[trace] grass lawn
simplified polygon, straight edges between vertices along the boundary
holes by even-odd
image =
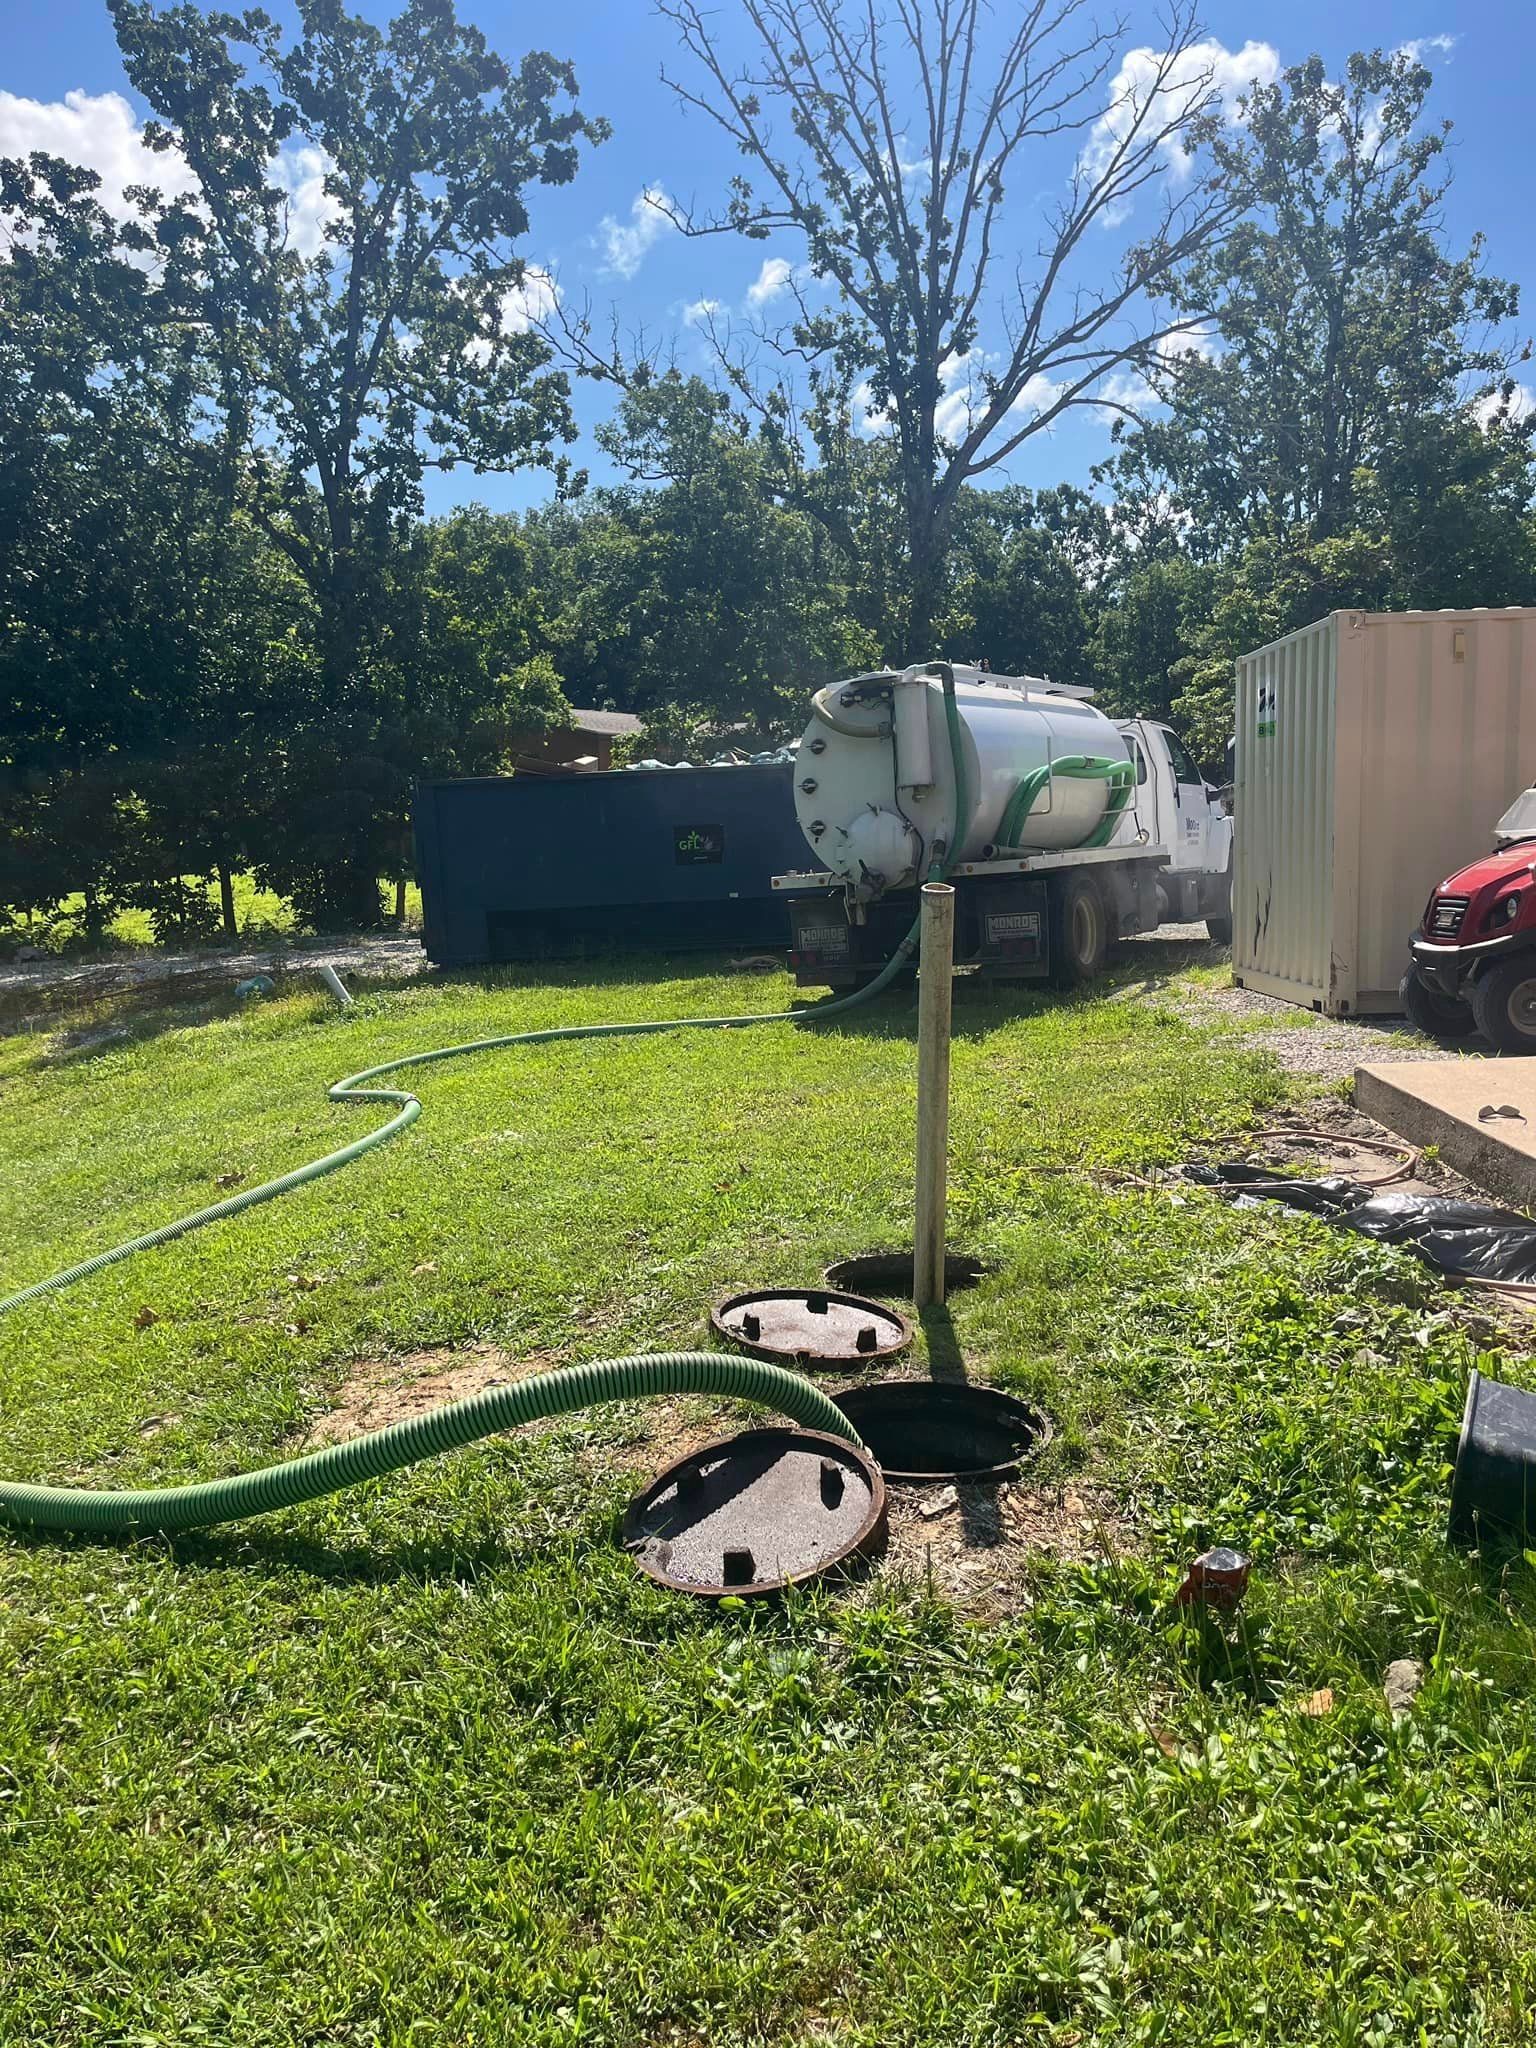
[[[1283,1092],[1267,1055],[1205,1040],[1170,1010],[1116,993],[1059,1005],[961,987],[956,1013],[952,1242],[996,1260],[996,1275],[950,1305],[969,1370],[1038,1398],[1059,1423],[1047,1473],[1109,1490],[1130,1525],[1125,1554],[1092,1564],[1037,1563],[1023,1613],[980,1622],[900,1577],[752,1611],[713,1611],[642,1583],[613,1541],[645,1418],[617,1408],[518,1433],[319,1504],[202,1536],[128,1543],[0,1538],[0,2042],[66,2044],[895,2044],[1509,2044],[1533,2039],[1532,1581],[1445,1551],[1445,1478],[1474,1342],[1417,1264],[1310,1224],[1093,1177],[1166,1160],[1261,1116]],[[289,1453],[357,1360],[481,1340],[559,1361],[701,1342],[705,1304],[732,1283],[810,1281],[828,1259],[909,1233],[913,1006],[899,995],[818,1034],[788,1028],[573,1044],[469,1060],[421,1073],[422,1122],[345,1173],[13,1315],[0,1336],[6,1472],[118,1486],[203,1478]],[[562,1021],[780,1007],[786,984],[650,967],[464,979],[370,994],[343,1017],[318,995],[72,1052],[42,1038],[0,1039],[0,1293],[345,1140],[368,1114],[326,1104],[325,1083],[396,1052]],[[1252,1551],[1255,1577],[1240,1631],[1171,1617],[1168,1600],[1193,1552],[1223,1538]],[[1386,1662],[1411,1654],[1432,1666],[1412,1718],[1393,1728],[1378,1690]]]

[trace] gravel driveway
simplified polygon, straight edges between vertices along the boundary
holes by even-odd
[[[1147,981],[1132,988],[1134,995],[1170,1004],[1203,1027],[1228,1023],[1249,1044],[1259,1044],[1274,1054],[1282,1068],[1329,1081],[1352,1079],[1357,1065],[1375,1061],[1426,1060],[1447,1057],[1444,1049],[1421,1036],[1402,1017],[1375,1017],[1357,1020],[1327,1018],[1251,990],[1189,982],[1190,969],[1228,964],[1228,953],[1209,944],[1202,924],[1169,926],[1127,945],[1126,963],[1133,966],[1147,959]]]
[[[415,976],[429,965],[417,935],[411,933],[322,938],[290,946],[272,945],[152,953],[94,962],[51,958],[39,961],[0,963],[0,1008],[14,1013],[35,995],[39,1008],[53,1012],[188,981],[206,982],[216,977],[233,984],[258,972],[301,971],[328,963],[340,973],[394,979]]]

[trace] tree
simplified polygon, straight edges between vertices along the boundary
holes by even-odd
[[[385,31],[344,11],[339,0],[299,0],[294,40],[263,12],[205,14],[187,4],[160,14],[148,0],[111,0],[128,76],[160,117],[145,130],[151,146],[183,156],[199,186],[159,293],[203,334],[214,368],[213,395],[228,441],[241,450],[240,504],[302,577],[315,603],[320,689],[303,775],[329,787],[327,868],[316,913],[367,924],[378,917],[377,879],[395,830],[377,767],[387,669],[373,643],[394,553],[420,504],[425,472],[468,463],[482,472],[541,462],[569,481],[560,446],[574,438],[566,377],[553,369],[530,309],[552,290],[517,251],[528,226],[525,187],[569,181],[581,148],[607,132],[575,109],[571,67],[538,53],[513,70],[442,0],[413,0]],[[298,220],[280,171],[299,145],[324,197],[308,224]]]
[[[1171,306],[1193,318],[1208,310],[1216,332],[1209,350],[1152,362],[1147,373],[1154,396],[1168,409],[1133,432],[1110,477],[1127,504],[1179,501],[1196,552],[1219,553],[1300,527],[1318,541],[1342,533],[1356,521],[1359,475],[1396,462],[1395,451],[1432,416],[1451,418],[1507,377],[1511,355],[1492,332],[1519,309],[1515,287],[1482,274],[1480,237],[1459,257],[1446,252],[1443,225],[1448,124],[1424,125],[1431,75],[1410,53],[1352,55],[1338,83],[1315,56],[1247,96],[1244,123],[1214,139],[1215,178],[1231,196],[1252,195],[1252,210],[1220,245],[1202,250],[1171,279]]]
[[[957,504],[952,549],[950,613],[939,622],[942,651],[954,658],[986,658],[996,672],[1049,676],[1062,681],[1090,682],[1090,617],[1085,577],[1072,545],[1080,518],[1096,525],[1104,521],[1103,510],[1072,489],[1037,494],[1017,485],[993,490],[967,490]]]
[[[184,819],[174,838],[180,855],[194,838],[193,871],[227,858],[242,829],[234,758],[240,730],[267,694],[272,668],[260,654],[271,618],[253,595],[251,533],[229,514],[204,428],[201,343],[195,330],[162,316],[160,280],[188,220],[146,191],[124,221],[100,207],[94,175],[43,156],[0,165],[0,229],[9,259],[0,266],[0,773],[18,802],[0,870],[0,901],[32,907],[82,889],[88,928],[98,934],[112,901],[153,889],[190,866],[163,867],[167,841],[142,793],[152,780]],[[200,734],[215,733],[222,761],[217,804],[194,826],[185,806]]]
[[[1213,188],[1193,167],[1194,154],[1215,129],[1211,83],[1190,4],[1173,0],[1164,50],[1131,52],[1117,67],[1117,32],[1094,25],[1082,0],[1028,0],[997,35],[984,0],[898,0],[888,15],[871,0],[742,0],[756,51],[740,66],[730,59],[705,0],[659,0],[697,70],[671,82],[681,102],[713,119],[747,160],[721,216],[674,215],[685,232],[798,237],[807,277],[782,354],[810,365],[808,421],[828,418],[851,392],[892,439],[907,556],[907,649],[925,654],[941,604],[945,557],[961,491],[1078,403],[1114,403],[1105,375],[1146,366],[1190,325],[1184,315],[1157,316],[1151,303],[1223,228],[1239,203],[1229,187]],[[1017,259],[1020,224],[1005,203],[1034,187],[1060,188],[1062,144],[1077,152],[1031,256]],[[1118,230],[1139,203],[1154,210],[1143,234],[1123,244],[1105,276],[1103,230]],[[783,391],[754,394],[759,414],[793,443]],[[1085,277],[1084,244],[1092,235],[1098,260]],[[738,361],[733,382],[745,394],[752,380]],[[824,285],[837,295],[829,311],[814,294]],[[1188,176],[1165,176],[1174,157]]]
[[[763,474],[768,457],[721,396],[700,379],[671,373],[630,390],[601,441],[638,482],[638,487],[594,493],[584,516],[560,509],[531,519],[528,530],[538,554],[538,582],[550,600],[551,651],[573,697],[641,713],[652,743],[691,751],[731,740],[778,740],[801,727],[809,689],[879,658],[879,643],[855,615],[846,559],[818,520],[775,501]]]
[[[1202,623],[1207,619],[1219,582],[1216,570],[1179,552],[1131,563],[1103,595],[1094,628],[1093,659],[1105,691],[1105,708],[1122,715],[1145,715],[1164,720],[1173,718],[1188,678],[1187,662]]]

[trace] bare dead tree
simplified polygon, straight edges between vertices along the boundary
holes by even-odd
[[[1076,405],[1125,406],[1123,387],[1198,324],[1158,308],[1173,277],[1229,224],[1238,203],[1199,168],[1219,115],[1191,0],[1171,0],[1158,50],[1122,54],[1124,23],[1099,27],[1084,0],[1026,0],[1018,13],[967,0],[739,0],[757,47],[741,62],[726,55],[718,17],[700,0],[658,0],[692,63],[689,77],[666,77],[681,102],[719,124],[748,162],[719,214],[672,208],[684,234],[797,235],[805,251],[793,320],[773,343],[780,359],[823,366],[827,388],[853,393],[894,440],[909,558],[911,651],[923,653],[940,595],[943,557],[958,493]],[[1033,251],[1020,251],[1009,199],[1042,187],[1061,193],[1041,213]],[[1138,207],[1150,223],[1109,262],[1088,236],[1122,226]],[[752,405],[751,368],[721,353],[731,385]],[[786,418],[782,370],[754,409]]]

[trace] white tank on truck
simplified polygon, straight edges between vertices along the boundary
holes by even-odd
[[[1118,728],[1088,701],[1089,691],[1036,678],[999,677],[957,665],[953,670],[969,815],[961,846],[955,847],[955,786],[943,688],[938,675],[915,669],[864,674],[819,691],[796,760],[795,799],[798,821],[819,865],[842,881],[855,901],[870,902],[922,879],[940,849],[951,863],[991,859],[1006,848],[1036,852],[1106,844],[1136,837],[1134,820],[1124,808],[1135,783],[1134,758]]]

